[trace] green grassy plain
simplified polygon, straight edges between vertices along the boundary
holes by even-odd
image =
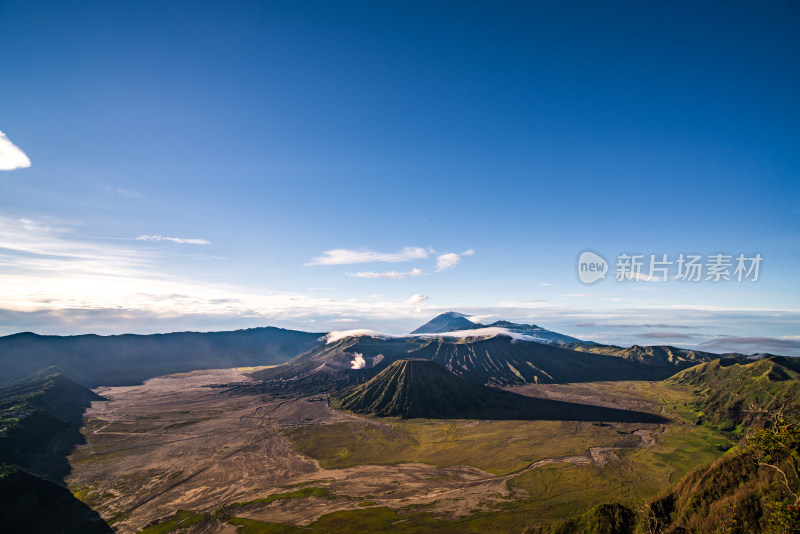
[[[285,432],[300,453],[320,461],[322,467],[328,469],[346,468],[361,465],[389,465],[411,462],[419,462],[441,467],[464,465],[478,468],[497,475],[505,475],[519,470],[543,458],[584,454],[590,446],[612,446],[631,439],[630,433],[621,434],[609,427],[596,426],[588,423],[544,421],[482,421],[394,420],[382,425],[363,423],[347,423],[289,428]],[[639,427],[635,425],[619,425],[631,427],[630,431]]]

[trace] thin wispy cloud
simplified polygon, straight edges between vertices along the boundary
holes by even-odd
[[[105,331],[131,330],[127,320],[132,317],[144,324],[157,324],[166,329],[164,319],[187,326],[194,322],[230,320],[264,322],[301,322],[326,321],[332,324],[368,318],[385,322],[417,316],[427,301],[425,295],[416,295],[410,299],[383,299],[374,297],[339,299],[312,293],[280,292],[196,279],[187,272],[178,277],[159,271],[162,248],[125,245],[126,240],[98,240],[81,237],[69,223],[54,221],[41,221],[0,216],[0,315],[10,319],[8,325],[0,330],[9,333],[12,324],[36,316],[38,321],[61,326],[70,332],[80,318],[95,317],[85,324],[109,324]]]
[[[682,333],[678,332],[648,332],[639,334],[640,337],[647,339],[652,339],[656,340],[665,339],[690,340],[698,338],[699,336],[695,334]]]
[[[411,297],[405,301],[406,305],[413,306],[416,313],[421,313],[427,304],[429,300],[429,295],[416,294]]]
[[[419,305],[427,303],[429,297],[426,295],[416,294],[411,297],[405,301],[406,304],[413,305]]]
[[[103,190],[109,193],[111,193],[121,197],[128,198],[137,198],[142,197],[140,193],[136,191],[124,188],[104,187]]]
[[[158,235],[141,235],[135,240],[150,242],[171,242],[179,244],[208,245],[212,243],[206,239],[188,238],[183,238],[169,237]]]
[[[624,273],[624,280],[630,282],[630,281],[637,282],[663,282],[667,280],[663,277],[660,276],[641,273]]]
[[[521,309],[527,309],[543,307],[548,305],[548,300],[544,299],[531,299],[524,301],[504,301],[499,303],[499,307],[500,306],[504,308]]]
[[[437,267],[436,271],[440,272],[454,268],[455,266],[459,264],[463,256],[470,256],[474,254],[474,250],[470,249],[459,254],[455,253],[450,253],[442,254],[437,257]]]
[[[347,273],[348,276],[360,278],[381,278],[400,279],[410,277],[415,277],[423,275],[423,270],[416,268],[407,272],[390,271],[386,272],[373,272],[369,271],[365,272]]]
[[[9,139],[1,130],[0,133],[0,170],[11,170],[30,167],[31,163],[27,155],[13,143]]]
[[[430,253],[427,249],[419,247],[405,247],[401,251],[388,253],[371,251],[363,251],[347,249],[333,249],[323,252],[321,256],[314,258],[304,265],[310,266],[321,265],[339,265],[380,262],[395,263],[428,258]]]
[[[43,270],[50,274],[63,272],[62,268],[68,270],[76,267],[86,272],[127,273],[141,264],[143,257],[141,253],[120,246],[76,239],[73,228],[61,222],[51,220],[46,222],[26,218],[0,217],[0,262],[4,268],[13,271],[22,271],[29,269],[36,271]]]
[[[680,329],[696,329],[700,327],[693,325],[670,324],[660,323],[643,323],[639,324],[635,323],[606,323],[586,322],[572,323],[570,326],[582,328],[603,328],[607,330],[620,329],[630,329],[635,328],[639,329],[644,328],[657,328]]]

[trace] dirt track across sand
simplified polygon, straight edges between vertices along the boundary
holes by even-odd
[[[206,386],[248,380],[235,370],[209,370],[155,378],[140,386],[101,388],[96,391],[108,400],[95,402],[86,414],[87,423],[83,431],[89,443],[78,448],[70,459],[74,469],[68,480],[73,490],[81,491],[107,520],[119,518],[113,525],[120,534],[136,532],[155,519],[167,517],[179,509],[212,512],[226,503],[251,501],[284,491],[289,484],[314,483],[346,497],[329,500],[315,498],[281,502],[240,515],[257,519],[305,524],[330,511],[357,508],[357,503],[372,495],[397,507],[451,499],[455,512],[469,513],[469,507],[497,493],[508,493],[504,479],[470,467],[442,469],[422,464],[405,464],[393,466],[367,466],[328,471],[321,469],[317,462],[297,454],[279,428],[288,426],[364,420],[356,416],[330,411],[323,395],[280,400],[257,396],[230,395],[220,389]]]
[[[207,386],[250,380],[239,371],[234,369],[199,371],[156,378],[138,386],[105,388],[95,390],[108,400],[95,402],[86,414],[87,422],[83,430],[88,443],[78,448],[69,459],[74,469],[67,482],[122,534],[136,532],[153,521],[170,516],[180,509],[210,513],[231,502],[248,502],[288,490],[289,486],[314,486],[328,489],[335,498],[282,499],[268,504],[247,506],[237,510],[237,515],[262,521],[307,524],[326,513],[357,508],[364,501],[395,508],[423,504],[455,516],[464,516],[497,500],[515,498],[506,482],[525,471],[556,462],[599,465],[616,459],[615,448],[593,447],[583,456],[542,459],[515,473],[500,477],[469,466],[442,468],[416,463],[382,466],[368,465],[336,470],[322,470],[317,462],[297,453],[280,429],[298,425],[320,425],[357,420],[374,424],[383,424],[329,409],[324,394],[282,400],[258,395],[235,395]],[[638,431],[641,447],[654,442],[648,431]]]

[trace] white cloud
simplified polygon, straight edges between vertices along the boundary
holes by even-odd
[[[391,337],[374,330],[366,329],[354,329],[350,330],[333,331],[325,335],[326,343],[329,344],[348,337],[359,336],[366,336],[382,338]]]
[[[414,313],[421,314],[424,310],[429,300],[429,296],[420,294],[416,294],[411,297],[405,301],[405,304],[414,307]]]
[[[405,272],[390,271],[386,272],[367,272],[347,273],[349,276],[361,278],[392,278],[397,279],[401,278],[421,276],[423,273],[420,269],[416,268],[411,271]]]
[[[0,170],[12,170],[20,168],[26,168],[31,166],[31,162],[25,153],[10,141],[6,135],[0,130]]]
[[[137,240],[151,242],[172,242],[180,244],[185,244],[206,245],[211,244],[211,242],[203,239],[169,237],[158,235],[141,235],[135,239]]]
[[[499,305],[505,308],[517,308],[521,309],[530,308],[540,308],[544,306],[547,306],[549,301],[545,299],[529,299],[531,300],[519,301],[501,301]]]
[[[496,317],[498,316],[495,314],[486,314],[484,315],[470,315],[465,317],[469,320],[474,323],[481,323]]]
[[[522,341],[542,341],[542,339],[529,335],[514,332],[506,328],[498,327],[487,327],[485,328],[472,329],[430,334],[413,334],[417,337],[452,337],[461,339],[466,338],[488,338],[500,335],[511,337],[512,339]]]
[[[428,334],[408,334],[404,336],[394,336],[369,329],[358,329],[335,331],[328,333],[325,337],[327,344],[349,337],[360,336],[367,336],[386,339],[396,337],[429,337],[436,338],[440,337],[457,338],[461,339],[466,338],[489,338],[501,335],[510,337],[515,340],[524,341],[542,341],[542,339],[534,336],[513,332],[506,328],[496,327],[487,327],[483,328]],[[358,353],[355,353],[358,361]]]
[[[310,266],[315,265],[337,265],[378,262],[396,263],[419,259],[425,259],[429,257],[429,250],[419,247],[405,247],[401,251],[392,253],[386,253],[370,251],[360,251],[345,249],[334,249],[323,252],[321,256],[314,258],[304,265]]]
[[[406,304],[413,306],[423,306],[428,303],[429,297],[426,295],[416,294],[411,297],[405,301],[405,305]]]
[[[459,254],[455,253],[450,253],[442,254],[437,257],[437,272],[448,270],[454,268],[461,260],[462,256],[470,256],[474,254],[474,250],[470,249]]]
[[[541,342],[543,339],[532,336],[511,331],[507,328],[495,327],[487,327],[476,329],[464,330],[441,333],[425,334],[409,334],[402,336],[395,336],[368,329],[358,329],[335,331],[328,333],[325,337],[326,343],[329,344],[348,337],[366,336],[385,339],[400,337],[412,337],[435,338],[443,337],[463,339],[466,338],[489,338],[501,335],[510,337],[515,340]],[[359,359],[359,354],[355,352],[355,360],[351,363],[354,365]],[[354,366],[354,369],[359,368]]]
[[[459,263],[461,258],[458,254],[454,253],[446,253],[438,256],[437,261],[437,272],[453,268]]]

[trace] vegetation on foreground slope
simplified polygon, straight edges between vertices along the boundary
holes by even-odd
[[[747,534],[761,532],[783,534],[800,532],[800,419],[798,415],[800,385],[797,361],[791,358],[769,357],[747,363],[739,360],[719,360],[702,364],[677,374],[668,382],[693,386],[700,399],[696,404],[703,412],[698,424],[710,424],[720,429],[733,431],[731,435],[746,432],[739,446],[709,466],[698,468],[680,480],[668,494],[635,509],[637,516],[636,526],[613,530],[585,529],[593,521],[605,528],[611,525],[610,521],[597,523],[597,510],[567,522],[554,529],[557,533],[586,532],[632,533],[637,532],[672,534],[700,533]]]
[[[69,469],[65,459],[72,447],[83,439],[78,431],[82,421],[83,410],[93,401],[102,399],[98,395],[68,379],[56,368],[48,368],[0,389],[0,463],[15,464],[35,473],[60,482]]]
[[[731,359],[716,360],[693,367],[675,375],[668,380],[673,383],[692,386],[701,399],[697,406],[702,413],[703,420],[731,431],[739,425],[760,427],[770,423],[776,413],[780,412],[783,418],[793,421],[800,421],[800,361],[795,358],[774,356],[750,362]]]
[[[76,498],[62,484],[64,475],[70,470],[65,456],[82,439],[78,430],[81,424],[83,411],[92,401],[102,399],[98,395],[66,378],[56,368],[48,368],[0,389],[0,525],[5,532],[88,534],[110,532],[110,528],[97,513]]]

